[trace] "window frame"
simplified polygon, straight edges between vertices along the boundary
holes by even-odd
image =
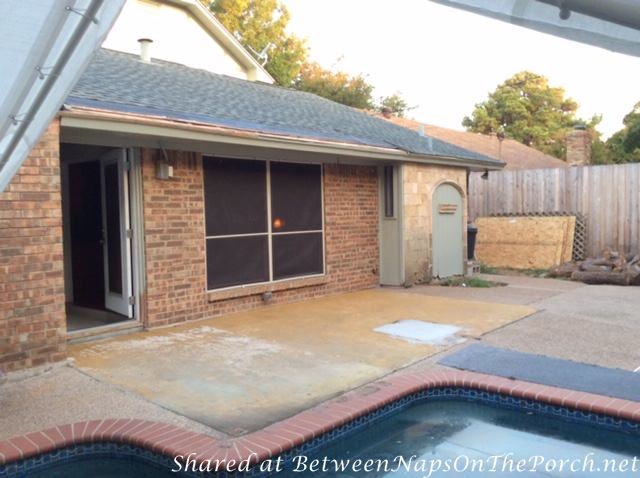
[[[204,193],[205,189],[203,173],[203,208],[205,252],[205,272],[206,292],[210,293],[249,288],[263,285],[284,283],[304,279],[316,278],[326,276],[326,244],[324,188],[324,168],[321,162],[287,160],[266,160],[253,158],[229,156],[217,156],[209,154],[202,156],[204,162],[209,158],[218,159],[259,161],[266,163],[266,192],[267,232],[208,236],[206,230],[206,203]],[[320,183],[321,209],[321,230],[289,231],[273,232],[273,226],[271,192],[271,163],[284,163],[314,165],[319,166],[320,175],[319,179]],[[239,237],[262,236],[266,235],[267,239],[268,252],[269,280],[260,282],[253,282],[210,289],[208,285],[208,275],[207,240],[212,239],[218,239]],[[273,253],[273,237],[298,234],[317,234],[322,233],[322,272],[283,278],[274,280]]]
[[[396,169],[394,165],[384,165],[382,168],[382,197],[383,219],[397,219],[396,210]]]

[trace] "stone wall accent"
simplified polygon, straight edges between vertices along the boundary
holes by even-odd
[[[437,186],[443,182],[447,182],[458,186],[461,191],[466,191],[466,170],[462,168],[411,163],[403,165],[404,215],[405,269],[405,284],[409,285],[431,281],[432,275],[432,253],[431,249],[432,213],[432,202],[433,194]],[[464,197],[464,216],[463,225],[466,224],[467,209],[465,192]],[[463,227],[464,238],[463,243],[466,247],[466,228]]]
[[[0,193],[0,372],[9,372],[63,360],[66,356],[66,334],[63,262],[62,219],[59,156],[59,120],[54,120],[43,135],[5,191]]]

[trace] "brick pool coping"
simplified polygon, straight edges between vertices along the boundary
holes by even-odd
[[[196,461],[218,460],[222,463],[238,462],[251,458],[252,463],[273,457],[407,395],[427,389],[443,387],[461,387],[502,394],[640,422],[640,403],[621,399],[466,371],[443,370],[430,372],[401,374],[378,380],[255,432],[238,438],[219,439],[166,423],[136,419],[109,419],[84,421],[52,428],[0,441],[0,466],[68,446],[100,442],[114,442],[138,446],[169,457],[192,455]]]

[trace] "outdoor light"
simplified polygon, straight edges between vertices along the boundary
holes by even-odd
[[[156,164],[156,178],[162,180],[167,180],[173,178],[174,174],[173,166],[170,163],[167,153],[164,148],[161,148],[163,155],[162,157],[157,159]]]

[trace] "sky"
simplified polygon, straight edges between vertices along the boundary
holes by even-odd
[[[586,120],[596,113],[604,116],[599,128],[605,138],[622,128],[622,119],[640,99],[640,58],[625,55],[567,40],[423,0],[282,0],[291,12],[289,31],[307,40],[311,59],[327,68],[365,75],[369,83],[375,86],[375,99],[399,92],[411,106],[417,106],[405,115],[430,124],[461,130],[462,119],[473,111],[474,105],[483,101],[496,86],[517,72],[527,70],[546,76],[552,86],[562,87],[580,106],[577,114]]]

